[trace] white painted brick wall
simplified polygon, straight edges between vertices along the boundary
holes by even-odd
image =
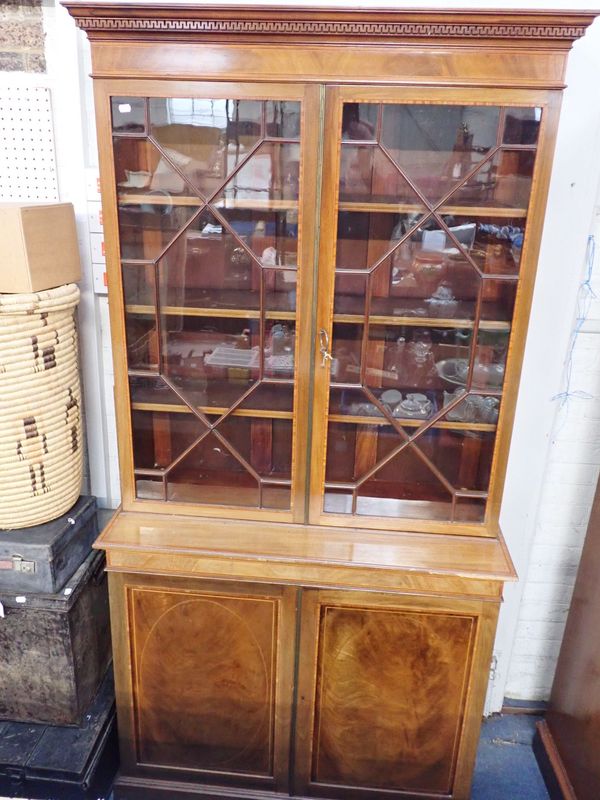
[[[585,304],[585,321],[580,326],[572,350],[569,387],[567,383],[569,370],[565,367],[562,391],[569,391],[569,396],[557,414],[547,458],[544,482],[537,514],[535,532],[512,652],[506,689],[506,697],[527,700],[548,700],[553,679],[600,467],[600,190],[592,232],[596,243],[596,254],[590,284],[591,289],[597,296]],[[585,295],[586,289],[582,287],[579,300]]]

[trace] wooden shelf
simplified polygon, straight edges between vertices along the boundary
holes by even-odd
[[[369,318],[371,325],[386,325],[409,326],[431,327],[461,329],[472,329],[475,321],[467,319],[452,319],[433,317],[412,317],[384,315],[372,315]],[[479,320],[479,330],[498,331],[510,331],[510,322],[491,320]],[[333,323],[364,324],[364,316],[358,314],[333,314]]]
[[[386,418],[375,416],[360,416],[337,414],[330,414],[328,418],[330,422],[367,425],[388,426],[392,425]],[[431,426],[435,429],[460,430],[486,432],[493,432],[497,429],[495,424],[487,423],[440,421]],[[404,427],[418,427],[428,421],[427,419],[408,419],[396,418],[396,421]]]
[[[229,308],[170,306],[161,306],[160,310],[162,314],[169,316],[203,317],[241,319],[260,319],[261,312],[256,309],[239,309]],[[156,308],[152,305],[132,304],[125,307],[127,313],[134,315],[154,315]],[[266,310],[264,319],[275,320],[295,320],[297,314],[293,311]]]
[[[210,204],[219,209],[261,210],[276,211],[282,211],[286,210],[297,211],[299,206],[298,200],[286,199],[267,199],[263,200],[259,199],[231,198],[222,198]]]
[[[450,319],[434,317],[423,317],[380,315],[370,315],[370,325],[386,325],[447,328],[456,329],[471,329],[475,326],[473,320],[465,319]],[[260,311],[256,309],[236,309],[205,307],[161,306],[161,313],[167,316],[203,317],[241,319],[260,319]],[[480,330],[510,332],[510,322],[493,320],[480,320],[479,326]],[[155,309],[154,305],[130,304],[125,307],[128,314],[135,315],[154,315]],[[333,314],[333,323],[364,324],[364,316],[357,314]],[[296,313],[291,311],[265,310],[265,320],[296,320]]]
[[[163,205],[202,207],[206,203],[200,197],[162,194],[158,192],[143,194],[125,192],[118,195],[118,205]],[[474,206],[446,205],[433,209],[441,215],[507,218],[527,218],[527,208],[511,208],[496,206]],[[222,198],[209,204],[219,209],[281,211],[298,209],[298,201],[287,199],[238,199]],[[339,201],[338,210],[368,213],[423,213],[424,217],[430,213],[429,209],[417,203],[397,203],[350,201]]]
[[[131,405],[132,410],[137,411],[172,413],[192,414],[191,408],[184,404],[173,404],[146,402],[138,402],[134,401]],[[232,411],[232,416],[268,419],[293,419],[293,412],[289,411],[262,409],[253,409],[243,408]],[[198,406],[198,410],[202,413],[212,416],[220,416],[224,414],[228,411],[228,407]]]
[[[376,325],[387,325],[463,329],[473,329],[476,306],[474,300],[459,301],[453,317],[439,317],[421,313],[427,311],[426,298],[373,297],[371,303],[370,323]],[[364,299],[358,296],[346,295],[338,295],[335,302],[336,311],[333,316],[334,323],[364,324]],[[507,314],[499,302],[483,302],[481,315],[485,318],[480,319],[480,329],[491,331],[510,331],[511,325],[509,321],[501,318]]]
[[[118,193],[118,205],[156,205],[163,206],[167,205],[195,207],[200,208],[207,205],[203,199],[198,196],[191,196],[171,195],[158,192],[142,194],[130,192]],[[255,199],[239,199],[222,198],[209,204],[218,209],[253,210],[270,211],[298,210],[298,200],[280,199],[271,199],[267,200]]]
[[[191,408],[184,404],[175,404],[148,402],[138,402],[134,401],[131,405],[132,410],[137,411],[171,413],[192,414]],[[295,415],[290,411],[263,409],[252,409],[244,408],[233,411],[231,415],[238,417],[269,419],[282,419],[291,420]],[[328,418],[330,422],[367,425],[390,426],[390,421],[383,417],[371,416],[362,416],[338,414],[330,414]],[[496,424],[443,421],[434,424],[433,428],[440,429],[488,432],[495,432]],[[199,412],[212,416],[219,416],[227,413],[228,407],[197,406]],[[401,419],[396,420],[404,427],[418,427],[428,421],[424,419]]]
[[[445,205],[433,209],[437,213],[443,215],[474,217],[519,218],[527,218],[527,208],[511,208],[495,206],[473,206]],[[349,201],[339,201],[337,210],[370,213],[421,213],[425,216],[432,212],[424,206],[416,203],[396,203]]]

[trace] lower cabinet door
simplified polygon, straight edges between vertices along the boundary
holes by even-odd
[[[111,596],[122,765],[124,775],[213,783],[231,783],[241,786],[287,791],[288,783],[296,611],[296,590],[276,586],[111,574]]]
[[[474,600],[458,601],[353,592],[307,590],[303,595],[296,731],[296,794],[347,798],[398,795],[468,797],[497,615],[497,605]]]

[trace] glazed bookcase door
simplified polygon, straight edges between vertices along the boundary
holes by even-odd
[[[121,332],[117,346],[118,396],[127,399],[119,411],[124,507],[199,513],[288,520],[304,518],[306,427],[294,423],[296,408],[305,405],[306,366],[303,362],[304,298],[312,294],[311,223],[304,223],[315,183],[311,170],[317,148],[304,124],[311,93],[303,88],[277,85],[145,83],[100,84],[98,104],[110,133],[102,146],[107,239],[119,243],[107,254],[111,297],[122,295],[123,314],[113,316],[113,329]]]
[[[330,353],[315,370],[315,381],[322,412],[316,417],[315,435],[323,444],[313,463],[310,519],[327,524],[469,532],[490,532],[502,487],[505,452],[512,416],[539,238],[538,223],[529,224],[540,188],[546,131],[554,124],[554,101],[550,94],[519,91],[423,90],[330,88],[325,123],[331,137],[326,146],[322,228],[333,232],[320,240],[319,271],[318,347],[329,344]]]

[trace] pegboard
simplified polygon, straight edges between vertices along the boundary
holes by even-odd
[[[53,125],[50,89],[45,87],[0,86],[0,201],[30,201],[34,202],[55,201],[59,200],[55,154]]]

